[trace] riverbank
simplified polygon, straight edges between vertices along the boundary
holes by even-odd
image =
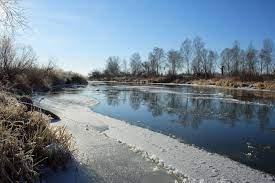
[[[221,87],[232,88],[246,88],[264,90],[268,90],[275,91],[275,81],[269,81],[257,82],[259,81],[249,82],[237,81],[230,79],[207,79],[209,80],[203,79],[199,79],[201,80],[194,80],[189,84],[204,85],[209,85]]]
[[[123,121],[108,117],[91,111],[88,106],[96,104],[96,101],[89,102],[89,105],[84,105],[89,99],[81,98],[77,98],[77,94],[66,95],[65,93],[63,97],[53,96],[48,96],[42,101],[41,105],[51,110],[56,113],[64,119],[69,119],[65,124],[74,132],[72,132],[79,144],[80,150],[83,153],[91,153],[93,149],[89,149],[89,147],[93,147],[90,142],[89,137],[86,133],[92,132],[90,135],[100,133],[97,135],[108,136],[103,141],[107,139],[122,145],[118,148],[121,148],[125,146],[141,157],[148,160],[153,161],[155,165],[164,168],[168,173],[180,177],[182,181],[199,182],[199,181],[212,182],[275,182],[274,177],[265,173],[258,171],[219,155],[207,152],[192,146],[181,143],[176,139],[139,127],[130,125]],[[101,152],[101,156],[105,156],[105,150]],[[77,134],[84,134],[80,139]],[[88,158],[92,159],[93,155]],[[79,125],[78,129],[75,125]],[[96,166],[104,166],[99,164]]]
[[[264,90],[275,91],[275,78],[269,78],[268,80],[264,81],[242,81],[239,79],[230,78],[230,77],[226,78],[216,77],[218,78],[204,79],[200,79],[195,77],[189,76],[182,77],[174,78],[161,77],[143,78],[121,77],[116,77],[112,79],[114,80],[101,80],[104,82],[124,83],[141,84],[153,84],[171,85],[169,86],[176,85],[193,85],[208,86],[212,86],[228,88],[247,89]],[[92,82],[94,81],[89,81]]]
[[[65,125],[66,127],[74,137],[76,142],[76,147],[78,152],[76,158],[77,164],[64,171],[60,171],[57,173],[48,173],[44,175],[44,180],[47,182],[58,182],[66,180],[66,182],[75,182],[76,179],[80,182],[126,182],[124,183],[133,182],[143,182],[148,183],[152,182],[169,183],[180,182],[180,177],[168,174],[163,168],[158,166],[151,161],[147,161],[137,154],[131,151],[130,150],[127,145],[107,136],[102,132],[109,128],[100,121],[95,120],[93,116],[87,116],[88,108],[82,106],[95,105],[97,102],[84,97],[80,98],[75,95],[70,95],[70,98],[62,97],[55,100],[52,100],[46,97],[41,101],[41,105],[46,108],[51,110],[61,118],[61,121],[51,124],[54,126],[61,126]]]

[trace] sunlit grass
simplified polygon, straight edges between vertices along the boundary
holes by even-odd
[[[74,146],[73,140],[71,135],[67,133],[65,127],[55,127],[51,126],[49,117],[41,113],[34,111],[28,111],[26,106],[19,104],[15,98],[4,92],[0,92],[0,171],[1,182],[8,182],[23,181],[31,182],[39,176],[39,169],[44,168],[48,168],[55,169],[59,167],[65,168],[68,162],[72,157],[72,153]]]

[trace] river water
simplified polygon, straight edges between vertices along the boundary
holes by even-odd
[[[87,95],[97,100],[99,103],[91,108],[93,111],[125,121],[131,124],[147,128],[153,131],[159,132],[177,139],[181,142],[194,145],[205,150],[223,155],[254,168],[273,174],[275,174],[275,107],[275,93],[264,91],[241,90],[191,86],[178,86],[174,87],[156,86],[144,86],[103,84],[94,84],[83,90],[79,95]]]

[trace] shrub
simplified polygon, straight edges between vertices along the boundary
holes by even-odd
[[[87,85],[88,83],[86,79],[80,75],[79,74],[73,73],[71,77],[71,84],[72,84]]]
[[[98,80],[102,78],[103,78],[103,74],[98,70],[93,70],[95,71],[90,72],[88,77],[90,81],[91,80]]]
[[[88,83],[85,77],[84,77],[79,74],[71,72],[66,72],[59,69],[51,62],[45,66],[40,66],[36,64],[37,58],[32,48],[30,47],[24,46],[20,48],[17,48],[12,39],[6,36],[0,37],[0,80],[2,84],[11,88],[13,92],[20,94],[31,94],[33,91],[44,92],[48,91],[58,86],[62,88],[64,84],[77,85],[87,85]]]

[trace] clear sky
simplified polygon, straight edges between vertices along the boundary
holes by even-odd
[[[39,57],[41,63],[46,63],[51,56],[57,59],[57,64],[62,68],[86,74],[93,69],[102,69],[108,56],[119,56],[126,59],[134,52],[139,52],[142,56],[143,60],[147,58],[147,54],[156,46],[164,48],[165,50],[174,49],[178,49],[182,41],[186,38],[193,38],[198,35],[203,38],[207,48],[211,48],[218,51],[226,47],[230,47],[234,40],[239,40],[242,47],[246,48],[250,41],[253,41],[256,47],[260,47],[264,38],[270,38],[275,40],[275,0],[76,0],[23,0],[23,6],[27,14],[31,29],[26,30],[20,37],[23,42],[32,45]]]

